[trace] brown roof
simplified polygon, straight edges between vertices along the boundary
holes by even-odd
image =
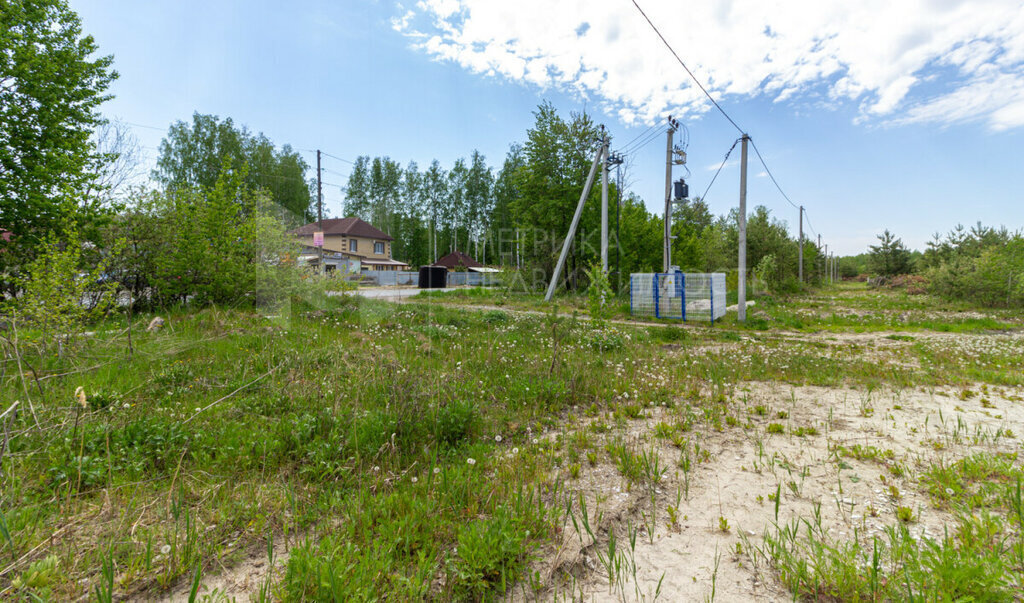
[[[327,235],[345,235],[362,237],[366,238],[392,241],[392,237],[368,223],[357,217],[350,217],[338,219],[326,219],[322,221],[323,232]],[[320,223],[312,222],[291,231],[291,234],[302,236],[310,235],[320,230]]]
[[[466,267],[466,268],[475,267],[482,267],[483,265],[468,255],[460,251],[456,251],[446,255],[439,259],[433,264],[436,266],[443,266],[447,268]]]

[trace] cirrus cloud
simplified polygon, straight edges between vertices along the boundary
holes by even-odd
[[[745,0],[709,0],[681,3],[668,0],[642,0],[641,5],[682,58],[717,99],[763,97],[778,102],[825,101],[833,107],[852,102],[857,108],[857,121],[891,124],[981,122],[996,130],[1024,126],[1024,2],[1002,0],[884,0],[797,2]],[[710,104],[677,64],[630,1],[522,0],[514,3],[485,0],[420,0],[413,8],[400,7],[391,25],[410,39],[413,47],[440,61],[453,62],[473,72],[546,88],[565,90],[597,100],[626,123],[651,123],[669,113],[684,116],[705,113]]]

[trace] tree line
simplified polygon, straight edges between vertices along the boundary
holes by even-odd
[[[499,169],[489,166],[481,152],[474,150],[468,159],[459,159],[447,170],[435,158],[424,171],[413,161],[405,167],[389,157],[359,156],[347,181],[345,213],[371,222],[394,237],[393,255],[416,266],[428,263],[453,250],[463,251],[486,263],[520,268],[543,275],[551,274],[591,165],[597,139],[604,134],[589,115],[572,113],[566,119],[548,102],[535,109],[533,126],[527,131],[524,143],[512,143]],[[737,268],[738,213],[714,217],[704,202],[696,197],[677,208],[673,220],[673,261],[684,270],[706,272]],[[632,192],[620,191],[614,181],[610,185],[611,210],[610,257],[613,272],[619,257],[623,274],[661,270],[663,218],[648,211],[643,200]],[[798,246],[785,223],[773,218],[767,208],[759,205],[748,218],[748,259],[753,272],[769,289],[797,288]],[[599,186],[594,186],[581,217],[577,238],[568,257],[568,287],[585,286],[585,269],[599,259],[600,227]],[[804,242],[808,280],[816,280],[817,248],[808,241]],[[618,235],[615,230],[615,203],[619,204]]]
[[[839,266],[841,276],[848,278],[869,274],[893,278],[912,274],[919,282],[918,289],[949,299],[969,301],[992,307],[1019,307],[1024,304],[1024,234],[1020,231],[1013,232],[1004,227],[989,227],[979,222],[970,228],[959,224],[945,234],[935,233],[923,251],[908,250],[901,239],[887,229],[878,236],[878,245],[870,245],[866,253],[841,258]]]
[[[217,302],[241,296],[258,297],[282,276],[263,267],[295,256],[295,242],[284,235],[288,229],[313,219],[316,180],[303,158],[289,145],[279,145],[229,118],[199,114],[169,126],[149,182],[113,195],[113,185],[130,154],[127,148],[104,148],[96,132],[111,126],[98,111],[115,76],[112,56],[95,57],[98,47],[64,0],[13,3],[0,17],[6,30],[17,34],[1,37],[0,122],[6,143],[0,149],[0,284],[9,296],[23,290],[28,266],[66,265],[35,260],[66,252],[72,241],[83,248],[76,261],[90,265],[76,274],[90,274],[99,265],[104,282],[115,280],[135,297],[160,305],[185,300]],[[489,264],[518,268],[532,277],[524,280],[538,289],[552,272],[600,137],[608,134],[586,113],[561,114],[548,102],[537,107],[523,141],[513,143],[497,168],[477,150],[445,167],[435,159],[424,167],[383,157],[358,156],[346,185],[346,214],[359,216],[394,236],[393,255],[414,265],[429,264],[449,251],[462,250]],[[715,217],[699,198],[679,206],[674,221],[673,258],[686,271],[736,270],[737,213]],[[660,270],[662,222],[634,192],[619,189],[613,180],[609,196],[613,201],[612,267],[623,275]],[[748,257],[752,272],[771,288],[795,288],[797,248],[785,225],[760,206],[749,216]],[[599,258],[600,237],[599,186],[592,188],[568,260],[565,287],[586,287],[586,272]],[[816,250],[807,244],[804,258],[812,267]]]

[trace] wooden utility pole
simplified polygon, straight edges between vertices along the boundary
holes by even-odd
[[[746,248],[747,244],[746,213],[747,177],[748,145],[749,137],[744,133],[742,137],[741,155],[740,191],[738,225],[738,317],[739,322],[745,322],[746,314]]]
[[[799,277],[799,282],[803,283],[803,244],[804,240],[803,229],[803,219],[804,207],[800,205],[799,212],[799,247],[798,251]]]

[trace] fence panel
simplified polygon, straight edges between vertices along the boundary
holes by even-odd
[[[372,270],[365,270],[360,273],[365,278],[372,279],[380,286],[416,285],[418,282],[418,273],[414,272],[404,271]]]
[[[487,286],[494,285],[498,283],[497,275],[492,273],[466,272],[448,272],[448,286]]]
[[[632,315],[674,319],[687,321],[691,320],[712,322],[725,315],[725,275],[721,273],[676,273],[633,273],[630,279],[630,306]]]

